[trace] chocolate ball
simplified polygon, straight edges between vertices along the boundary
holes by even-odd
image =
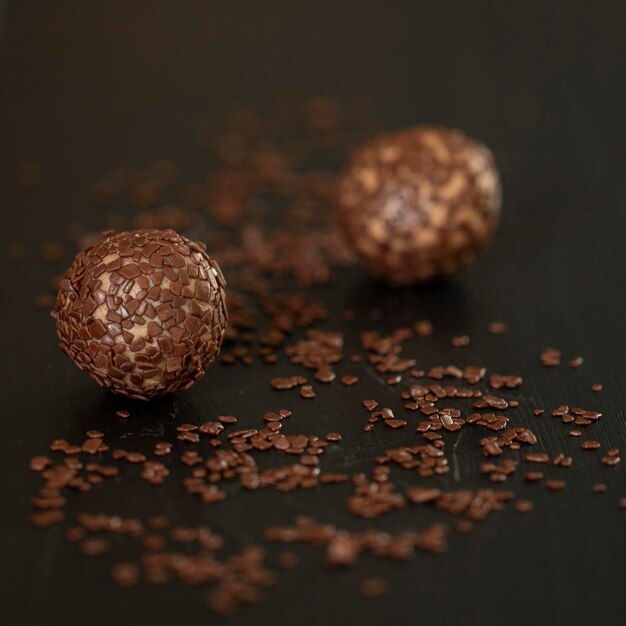
[[[209,257],[203,244],[191,241],[171,230],[153,230],[147,229],[109,235],[79,253],[61,281],[55,309],[60,346],[78,366],[102,386],[114,392],[139,399],[146,399],[189,387],[200,377],[217,356],[226,328],[225,281],[216,262]]]
[[[360,147],[354,154],[340,182],[339,191],[339,216],[347,241],[362,264],[372,273],[398,285],[431,280],[456,273],[472,263],[488,242],[499,220],[501,193],[498,173],[490,150],[459,131],[440,127],[419,126],[414,128],[382,136]]]

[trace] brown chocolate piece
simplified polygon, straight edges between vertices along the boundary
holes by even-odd
[[[273,388],[279,390],[285,390],[305,384],[307,382],[305,378],[300,376],[292,376],[290,377],[278,377],[271,379],[270,383]]]
[[[506,332],[507,326],[505,322],[499,321],[493,321],[488,324],[487,328],[489,333],[494,334],[502,334]]]
[[[217,356],[226,329],[225,282],[217,264],[207,254],[203,245],[189,240],[170,230],[163,231],[146,229],[109,235],[79,253],[61,281],[55,309],[60,346],[78,366],[102,386],[114,392],[139,399],[145,399],[188,388],[200,377]],[[151,263],[156,251],[164,258],[158,268]]]
[[[558,479],[545,480],[545,484],[548,489],[552,491],[559,491],[565,489],[565,481]]]
[[[343,375],[340,380],[342,384],[346,386],[350,386],[358,382],[358,377],[351,375]]]
[[[117,585],[124,587],[129,587],[135,585],[139,579],[139,568],[133,563],[117,563],[112,566],[111,570],[111,574]]]
[[[524,499],[519,499],[515,504],[515,508],[517,512],[523,513],[527,513],[531,511],[535,507],[531,501]]]
[[[542,351],[540,355],[540,359],[543,365],[547,367],[555,367],[560,365],[561,359],[561,352],[557,349],[549,347],[545,347]]]
[[[498,223],[501,197],[499,178],[491,153],[487,148],[458,131],[440,127],[421,126],[407,130],[381,136],[363,146],[354,154],[340,183],[339,200],[340,219],[347,240],[363,265],[374,274],[382,277],[395,284],[406,284],[454,274],[471,264],[486,245]]]
[[[581,448],[584,450],[592,450],[599,449],[601,446],[600,442],[599,442],[595,440],[586,440],[582,442]]]

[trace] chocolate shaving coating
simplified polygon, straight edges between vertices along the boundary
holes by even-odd
[[[491,152],[483,145],[467,137],[460,131],[437,127],[420,126],[407,130],[382,136],[366,144],[354,153],[340,184],[339,195],[339,215],[345,236],[359,260],[370,271],[394,284],[405,284],[429,280],[456,273],[472,263],[488,242],[499,220],[501,193],[499,178]]]
[[[115,234],[104,233],[105,237],[78,254],[61,282],[54,313],[61,348],[78,366],[102,386],[116,393],[139,399],[145,399],[188,388],[200,377],[217,356],[226,330],[227,318],[224,287],[226,283],[217,263],[208,256],[203,244],[191,241],[171,230],[146,229]]]

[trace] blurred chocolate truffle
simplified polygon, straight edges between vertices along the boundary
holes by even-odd
[[[360,147],[354,154],[341,180],[339,190],[339,218],[348,242],[360,261],[370,272],[398,285],[431,280],[456,273],[472,263],[488,242],[499,220],[501,193],[498,173],[490,150],[459,131],[440,127],[419,126],[414,128],[382,136]]]
[[[79,253],[65,274],[58,293],[55,311],[60,346],[78,366],[101,385],[116,393],[139,399],[146,399],[189,387],[200,377],[217,356],[226,328],[225,282],[217,263],[209,257],[203,245],[189,240],[173,231],[152,229],[110,234]]]

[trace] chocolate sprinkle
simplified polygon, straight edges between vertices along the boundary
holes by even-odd
[[[521,513],[527,513],[533,510],[534,506],[531,501],[522,499],[517,501],[515,505],[516,510]]]

